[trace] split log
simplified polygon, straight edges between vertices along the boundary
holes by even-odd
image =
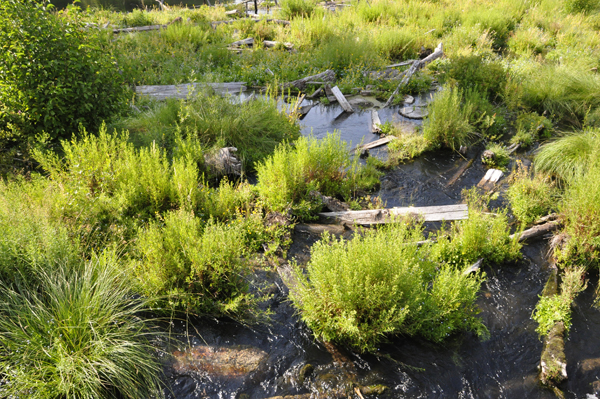
[[[489,169],[484,176],[476,186],[482,188],[487,191],[488,191],[494,188],[494,187],[502,177],[504,173],[500,170],[494,169]]]
[[[283,86],[284,90],[286,88],[295,87],[300,90],[304,90],[306,88],[307,82],[313,81],[317,81],[332,82],[335,80],[335,72],[332,70],[327,70],[319,74],[310,76],[290,82],[284,84]]]
[[[401,87],[407,84],[411,78],[415,73],[426,65],[434,60],[443,56],[443,46],[441,42],[434,51],[434,52],[422,60],[413,63],[406,73],[404,77],[400,83],[394,91],[383,107],[384,108],[390,105],[394,98],[398,93]]]
[[[228,82],[226,83],[195,83],[176,85],[165,85],[143,86],[136,86],[135,91],[138,95],[146,95],[157,100],[164,100],[167,98],[173,98],[184,99],[188,97],[190,90],[203,87],[210,87],[215,90],[218,94],[235,93],[246,90],[245,82]]]
[[[379,117],[378,113],[376,110],[372,110],[371,113],[371,132],[377,134],[381,133],[381,121]]]
[[[242,164],[234,154],[234,152],[237,152],[237,148],[233,147],[220,148],[217,153],[212,155],[208,154],[204,155],[205,163],[213,173],[219,176],[232,175],[241,175],[242,168]]]
[[[363,225],[383,224],[392,221],[394,217],[401,216],[411,216],[419,218],[426,222],[439,221],[463,220],[468,218],[468,206],[464,204],[452,205],[424,207],[409,207],[372,210],[351,211],[339,212],[327,212],[319,213],[320,220],[325,223],[344,223]]]
[[[254,42],[254,38],[252,37],[248,37],[248,38],[241,40],[236,41],[230,44],[229,46],[232,47],[251,46],[253,46]]]
[[[396,137],[394,136],[387,136],[382,138],[363,145],[362,146],[360,145],[354,148],[354,149],[350,151],[356,153],[361,153],[362,151],[367,150],[381,146],[387,144],[392,141],[396,139]]]
[[[337,86],[334,86],[331,90],[333,94],[345,112],[351,113],[355,112],[354,111],[352,107],[348,102],[340,90]]]
[[[544,224],[532,227],[528,229],[523,231],[520,235],[518,239],[519,243],[530,239],[539,237],[554,231],[558,229],[561,225],[563,224],[557,221],[549,222]],[[516,234],[514,234],[509,237],[514,240]]]
[[[446,189],[447,188],[451,186],[458,181],[458,180],[465,172],[468,168],[472,166],[474,159],[472,158],[467,161],[464,161],[457,171],[452,177],[446,185]]]

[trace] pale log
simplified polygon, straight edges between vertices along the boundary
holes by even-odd
[[[336,98],[339,103],[344,110],[344,111],[349,113],[353,113],[354,111],[352,107],[348,102],[343,94],[337,86],[335,86],[331,89],[333,94]]]
[[[424,207],[402,207],[385,209],[353,211],[335,212],[327,212],[319,213],[320,220],[325,223],[344,223],[363,225],[381,224],[391,222],[395,216],[412,216],[420,218],[425,222],[440,221],[462,220],[468,218],[468,206],[464,204],[452,205]]]

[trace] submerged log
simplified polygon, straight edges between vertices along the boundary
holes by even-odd
[[[422,60],[413,63],[404,76],[404,77],[385,104],[384,104],[383,108],[388,107],[398,93],[401,87],[407,84],[411,78],[415,73],[426,65],[434,60],[443,56],[443,45],[441,42],[434,51],[434,52]]]
[[[343,94],[337,86],[336,86],[331,89],[331,90],[336,99],[344,110],[344,111],[349,113],[353,113],[354,111],[352,107],[348,102]]]
[[[324,72],[320,73],[316,75],[309,76],[298,80],[286,83],[283,86],[284,90],[286,88],[295,87],[300,90],[304,90],[309,81],[314,81],[333,82],[335,79],[335,72],[329,69]]]
[[[376,110],[372,110],[371,113],[371,132],[376,134],[381,133],[381,121],[379,117],[378,113]]]
[[[447,188],[451,186],[458,181],[458,180],[465,172],[468,168],[472,166],[474,159],[472,158],[467,161],[464,161],[457,171],[448,182],[446,185],[446,189]]]
[[[325,223],[344,223],[363,225],[368,225],[388,223],[398,216],[411,216],[420,218],[424,221],[443,221],[462,220],[468,218],[468,206],[464,204],[437,206],[423,207],[408,207],[371,210],[336,212],[327,212],[319,213],[320,220]]]
[[[556,230],[561,226],[561,223],[557,221],[551,221],[553,222],[548,222],[544,224],[535,226],[524,231],[519,235],[518,241],[521,242],[534,238],[539,237]],[[511,239],[515,239],[516,233],[510,236]]]
[[[190,91],[196,88],[209,87],[213,89],[219,94],[234,93],[246,90],[245,82],[229,82],[225,83],[193,83],[177,85],[160,85],[136,86],[135,91],[138,95],[146,95],[157,100],[164,100],[168,98],[173,98],[184,99],[188,97]]]

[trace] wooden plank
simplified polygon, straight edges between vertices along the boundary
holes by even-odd
[[[339,103],[344,110],[344,111],[349,113],[353,113],[354,111],[352,107],[348,102],[340,90],[337,86],[334,86],[331,90],[333,94],[336,98]]]
[[[494,187],[503,176],[503,171],[496,169],[489,169],[484,176],[476,186],[482,188],[487,191],[488,191],[494,188]]]
[[[359,153],[365,150],[374,148],[387,144],[392,141],[396,139],[396,137],[394,136],[386,136],[386,137],[379,139],[363,145],[362,146],[360,145],[351,150],[353,152],[359,152]]]
[[[355,223],[361,225],[367,225],[388,223],[393,216],[412,215],[420,217],[425,221],[462,220],[468,218],[468,206],[464,204],[452,205],[424,207],[408,207],[371,210],[336,212],[327,212],[319,213],[320,220],[326,223]]]
[[[381,133],[381,121],[378,114],[377,110],[372,110],[371,113],[371,132],[374,133]]]
[[[163,100],[170,98],[184,99],[188,97],[189,92],[191,88],[211,87],[219,94],[234,93],[246,90],[245,82],[229,82],[225,83],[196,83],[176,85],[159,85],[137,86],[135,91],[139,95],[146,95],[157,100]]]

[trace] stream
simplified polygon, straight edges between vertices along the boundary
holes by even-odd
[[[359,355],[341,347],[333,348],[316,341],[309,330],[299,319],[287,297],[287,289],[276,270],[257,269],[251,284],[271,296],[265,305],[274,311],[269,325],[244,325],[230,320],[202,318],[176,322],[174,328],[183,342],[165,362],[165,378],[168,384],[167,397],[175,399],[208,398],[234,398],[247,399],[270,398],[304,399],[311,398],[359,398],[352,387],[363,386],[362,397],[368,398],[556,398],[554,393],[540,386],[537,379],[542,344],[535,330],[537,325],[530,317],[549,274],[545,255],[548,249],[544,240],[537,240],[523,247],[523,259],[515,264],[496,265],[485,269],[487,276],[478,300],[482,319],[490,332],[490,338],[484,341],[469,333],[456,334],[440,346],[415,338],[396,337],[381,347],[378,354]],[[463,160],[462,156],[446,151],[429,152],[412,162],[395,168],[382,177],[379,194],[387,206],[421,206],[461,203],[461,190],[475,185],[486,172],[478,158],[454,185],[447,186],[449,180]],[[573,313],[573,325],[565,346],[569,379],[559,387],[567,398],[600,398],[600,312],[593,308],[594,287],[598,284],[598,275],[590,277],[588,288],[576,301]],[[343,139],[357,145],[362,139],[366,143],[379,138],[370,132],[370,110],[344,114],[338,105],[315,105],[302,120],[303,134],[322,138],[327,131],[340,130]],[[292,245],[286,257],[303,263],[309,260],[311,246],[319,237],[294,231]],[[400,116],[396,107],[378,111],[382,121],[420,123]],[[466,157],[477,157],[481,149],[471,148]],[[385,157],[384,149],[371,150],[371,155]]]

